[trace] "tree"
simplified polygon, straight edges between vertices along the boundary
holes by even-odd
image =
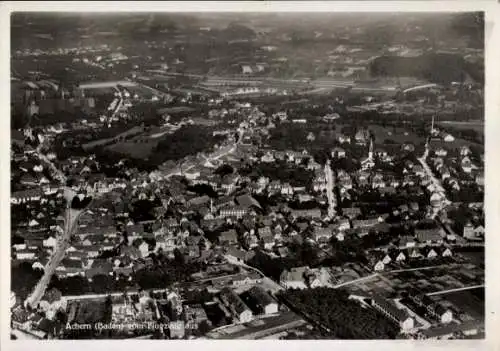
[[[11,278],[11,288],[20,298],[25,299],[30,293],[43,274],[43,271],[38,269],[33,269],[31,264],[27,262],[22,262],[21,264],[12,267]]]
[[[92,291],[96,293],[104,293],[113,290],[113,282],[112,278],[108,275],[100,274],[93,276],[91,287],[92,287]]]
[[[88,282],[87,278],[79,276],[71,276],[73,277],[61,278],[54,278],[50,285],[60,290],[63,295],[80,295],[85,294],[91,291],[89,282]]]
[[[189,186],[187,190],[195,192],[197,195],[201,196],[206,195],[212,198],[217,198],[217,193],[210,184],[197,184],[193,186]]]
[[[229,174],[232,174],[234,171],[233,167],[227,164],[223,164],[214,171],[215,174],[217,174],[222,177]]]
[[[174,252],[174,257],[175,261],[181,264],[185,264],[185,257],[181,251],[177,248],[175,248],[173,254]]]

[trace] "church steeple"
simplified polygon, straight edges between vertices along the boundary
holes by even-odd
[[[373,139],[374,138],[370,137],[370,142],[368,155],[368,159],[371,160],[373,159]]]

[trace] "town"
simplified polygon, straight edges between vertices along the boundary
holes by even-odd
[[[65,27],[65,18],[20,14],[13,17],[12,31],[31,44],[12,48],[11,183],[11,338],[16,339],[453,339],[484,338],[484,254],[485,232],[484,193],[484,84],[483,51],[459,25],[468,16],[449,15],[456,32],[431,40],[423,28],[440,25],[442,14],[433,18],[396,18],[394,26],[409,36],[396,43],[381,40],[368,45],[373,36],[384,39],[391,30],[368,21],[349,29],[340,24],[331,37],[321,19],[292,31],[278,20],[269,24],[266,17],[235,23],[226,16],[197,18],[193,25],[182,27],[183,15],[172,15],[164,30],[141,31],[159,19],[141,15],[118,16],[112,20],[137,32],[122,38],[106,24],[74,23],[81,28],[55,40],[51,21]],[[213,50],[207,54],[207,39],[213,40]],[[79,36],[79,47],[73,47],[72,35]]]

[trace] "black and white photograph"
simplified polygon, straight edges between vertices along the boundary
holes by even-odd
[[[10,87],[10,154],[10,204],[10,236],[10,250],[4,256],[10,269],[10,304],[9,340],[79,339],[240,340],[457,340],[485,339],[485,11],[389,12],[183,11],[182,6],[175,11],[107,12],[17,11],[10,14]]]

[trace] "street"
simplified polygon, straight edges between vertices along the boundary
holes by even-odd
[[[71,208],[71,199],[68,198],[64,216],[65,220],[63,232],[59,238],[54,251],[44,269],[44,273],[32,292],[25,301],[25,305],[35,306],[38,304],[45,293],[47,287],[51,280],[52,276],[62,259],[64,258],[67,247],[68,248],[71,236],[77,228],[78,218],[90,205],[92,201],[88,204],[86,208],[78,210]],[[44,161],[52,169],[54,176],[60,181],[63,188],[65,188],[65,195],[70,197],[74,196],[73,192],[66,188],[66,177],[63,172],[58,169],[41,151],[42,143],[37,147],[36,151],[40,159]]]
[[[327,182],[327,189],[328,205],[329,203],[328,210],[328,217],[333,218],[335,217],[335,212],[336,200],[333,191],[335,184],[334,178],[332,170],[330,166],[330,162],[329,159],[325,165],[325,175]]]
[[[64,230],[57,243],[55,250],[44,269],[44,274],[35,287],[30,296],[26,299],[25,303],[26,305],[35,306],[38,304],[45,293],[47,287],[51,280],[53,274],[61,261],[64,257],[70,241],[71,236],[77,228],[78,218],[85,210],[76,210],[68,208],[65,214],[66,221]]]

